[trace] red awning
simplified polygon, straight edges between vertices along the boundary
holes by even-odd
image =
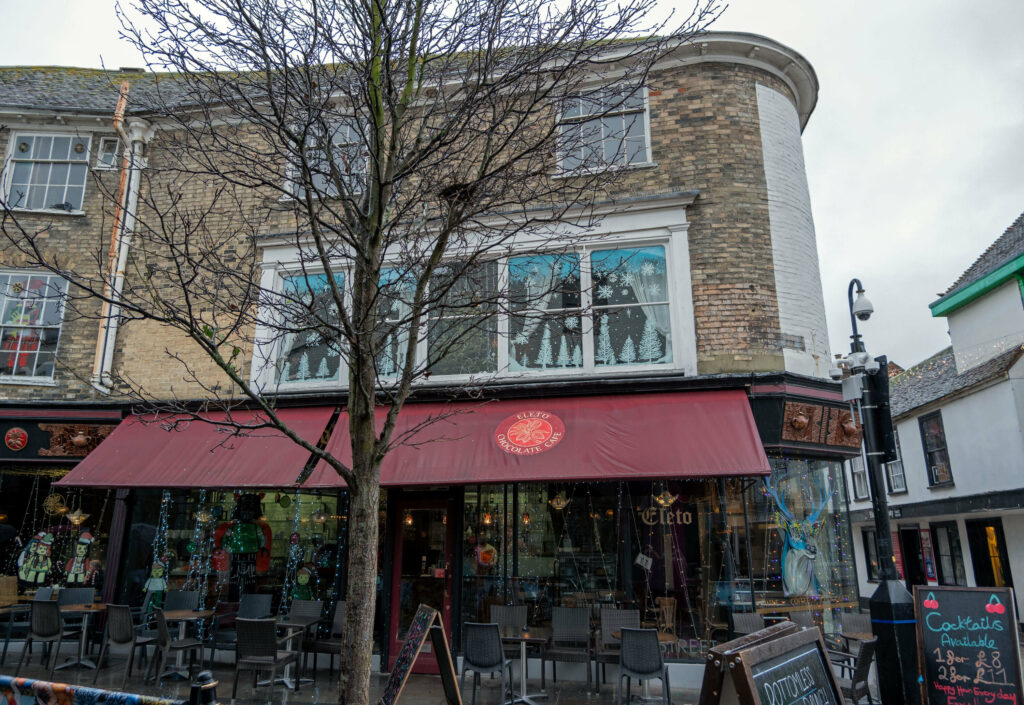
[[[455,403],[409,403],[401,410],[397,432],[406,435],[405,443],[394,448],[383,461],[381,483],[386,486],[439,485],[568,480],[619,480],[665,478],[692,478],[768,474],[770,470],[744,391],[738,390]],[[351,458],[346,418],[340,418],[327,448],[345,461]],[[322,462],[305,485],[312,487],[342,486],[339,476]],[[379,423],[386,411],[379,410]]]
[[[271,488],[292,485],[311,454],[276,430],[262,429],[247,432],[245,436],[232,436],[222,427],[200,421],[185,422],[175,430],[167,430],[174,417],[165,414],[126,418],[108,437],[57,484],[72,486],[175,488]],[[279,409],[279,417],[301,437],[314,443],[320,438],[332,413],[331,407]],[[231,413],[232,420],[241,424],[256,418],[256,412],[239,410]],[[221,412],[207,414],[211,421],[223,421],[227,417]]]

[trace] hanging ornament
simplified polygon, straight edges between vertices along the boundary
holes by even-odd
[[[284,508],[288,508],[291,504],[291,497],[285,494],[283,494],[278,496],[277,502],[280,507]]]
[[[80,508],[79,508],[65,516],[73,525],[77,527],[82,525],[86,519],[88,519],[90,515],[82,512]]]
[[[52,516],[64,514],[68,512],[64,497],[59,494],[50,494],[42,503],[43,509]]]

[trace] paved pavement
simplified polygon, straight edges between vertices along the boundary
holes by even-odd
[[[242,673],[239,684],[239,698],[230,700],[233,670],[227,663],[217,663],[213,675],[220,681],[217,690],[219,702],[238,705],[277,704],[332,704],[337,702],[336,684],[337,670],[331,678],[322,657],[315,682],[304,683],[298,693],[279,685],[252,690],[251,674]],[[560,682],[555,685],[548,681],[548,698],[538,700],[538,705],[594,705],[598,703],[617,704],[617,695],[611,672],[608,684],[603,685],[599,694],[587,694],[585,682]],[[399,699],[399,705],[444,705],[443,689],[438,676],[412,674]],[[166,679],[157,685],[141,683],[141,674],[134,668],[126,690],[156,695],[161,697],[188,700],[189,681]],[[123,659],[115,655],[100,672],[96,687],[114,690],[119,689],[123,672]],[[501,705],[499,680],[483,676],[476,696],[476,705]],[[55,672],[53,681],[92,686],[94,670],[72,667]],[[47,679],[47,671],[40,665],[37,651],[31,662],[23,668],[20,677]],[[695,705],[698,692],[672,689],[672,705]],[[371,702],[376,703],[387,679],[387,674],[374,674],[371,690]],[[19,654],[13,644],[5,665],[0,667],[0,673],[13,675]],[[472,705],[472,673],[467,678],[463,698],[465,705]],[[654,681],[650,691],[654,705],[662,702],[659,683]],[[530,680],[530,691],[539,690],[540,683]],[[634,703],[637,703],[638,687],[633,687]]]

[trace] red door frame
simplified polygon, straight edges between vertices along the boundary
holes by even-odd
[[[450,644],[452,636],[451,616],[452,612],[454,542],[455,538],[454,501],[449,495],[436,495],[432,497],[404,498],[397,499],[392,506],[389,501],[389,510],[394,510],[393,519],[395,527],[392,565],[390,622],[388,626],[389,650],[389,671],[393,667],[401,648],[401,642],[398,638],[400,612],[401,574],[403,551],[403,541],[402,518],[407,509],[439,509],[444,511],[447,517],[445,536],[445,563],[444,602],[441,606],[429,605],[440,610],[445,631]],[[439,670],[433,654],[421,652],[411,672],[437,674]]]

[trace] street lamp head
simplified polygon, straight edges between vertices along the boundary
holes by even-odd
[[[874,311],[872,304],[867,298],[862,291],[860,291],[851,308],[852,313],[859,321],[866,321],[870,318]]]

